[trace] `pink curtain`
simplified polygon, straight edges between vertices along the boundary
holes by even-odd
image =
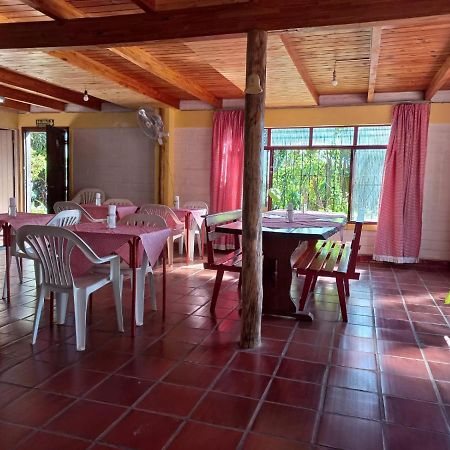
[[[379,216],[374,254],[374,260],[400,263],[412,263],[418,261],[421,239],[424,174],[427,143],[430,104],[401,104],[394,107],[391,133],[385,163]]]
[[[243,164],[244,146],[244,111],[227,110],[215,112],[213,119],[213,128],[212,151],[210,188],[211,194],[211,212],[214,213],[238,209],[241,209],[242,198]],[[219,248],[225,248],[225,239],[219,242]],[[226,240],[227,247],[231,247],[232,240]]]

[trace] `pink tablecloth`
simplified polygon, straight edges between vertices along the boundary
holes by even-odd
[[[130,252],[129,242],[135,237],[139,237],[140,241],[140,249],[138,255],[138,266],[142,259],[143,250],[145,251],[151,266],[155,264],[164,247],[166,241],[170,234],[170,230],[168,229],[119,225],[114,229],[108,229],[104,223],[82,223],[69,228],[83,239],[94,251],[99,256],[106,256],[114,253],[119,255],[128,265],[130,262],[129,258]],[[74,274],[79,274],[88,270],[92,264],[75,248],[71,260],[72,270]]]
[[[106,219],[108,214],[108,205],[83,204],[82,207],[95,219]],[[130,214],[135,214],[138,208],[137,206],[116,206],[116,215],[119,220]]]
[[[54,216],[54,214],[45,214],[23,213],[17,213],[17,216],[13,217],[6,214],[0,214],[0,225],[5,223],[9,223],[14,230],[17,230],[21,227],[25,225],[46,225]]]
[[[173,210],[179,219],[183,221],[185,220],[185,216],[190,213],[193,221],[195,222],[199,229],[201,229],[203,224],[204,220],[203,216],[207,214],[207,210],[205,209],[195,209],[179,208],[177,209],[173,209]]]
[[[345,215],[341,214],[314,212],[302,213],[298,212],[294,212],[294,219],[291,223],[287,219],[287,213],[283,210],[275,210],[264,214],[262,222],[263,226],[269,228],[321,228],[336,227],[341,228],[345,225],[347,218]]]

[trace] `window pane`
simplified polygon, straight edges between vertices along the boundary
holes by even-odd
[[[263,132],[263,147],[267,146],[268,144],[268,130],[265,128]]]
[[[356,150],[354,155],[352,181],[351,212],[351,220],[356,220],[359,211],[364,207],[364,220],[378,222],[378,213],[384,163],[386,153],[386,149],[372,149],[370,150]]]
[[[271,129],[271,146],[305,146],[309,145],[309,138],[310,128],[290,128],[288,129]]]
[[[354,131],[354,127],[332,127],[328,128],[313,128],[313,146],[324,146],[331,145],[335,146],[342,145],[353,145]]]
[[[261,204],[263,207],[267,206],[267,200],[268,178],[269,170],[270,152],[268,151],[262,150],[261,153],[261,163],[262,183],[261,200]]]
[[[368,127],[358,127],[358,134],[357,145],[387,145],[389,140],[390,132],[390,126],[372,126]]]
[[[308,210],[340,212],[347,213],[349,192],[350,158],[350,150],[274,150],[274,155],[272,209],[287,207],[288,203],[292,203],[296,209],[301,209],[304,204]]]

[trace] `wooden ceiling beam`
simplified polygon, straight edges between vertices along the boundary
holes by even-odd
[[[351,25],[366,26],[376,26],[380,24],[405,24],[412,25],[424,18],[450,16],[450,2],[446,0],[398,0],[394,2],[385,0],[347,0],[344,5],[341,0],[327,0],[322,7],[311,7],[311,0],[258,0],[258,2],[224,5],[163,12],[152,14],[136,14],[120,16],[76,19],[66,21],[63,27],[57,22],[8,23],[0,25],[0,49],[43,48],[78,48],[90,46],[99,46],[114,47],[128,45],[138,45],[144,42],[159,40],[188,38],[248,32],[253,29],[272,31],[318,27]]]
[[[81,69],[96,75],[107,79],[124,87],[135,91],[157,101],[179,109],[179,100],[172,96],[164,93],[140,81],[106,65],[99,62],[80,52],[70,51],[51,51],[47,53]]]
[[[312,81],[308,73],[300,56],[296,50],[294,46],[290,36],[281,34],[280,37],[283,43],[285,48],[289,55],[306,87],[310,93],[316,105],[320,104],[319,103],[319,94]]]
[[[439,90],[450,80],[450,55],[445,61],[433,78],[425,93],[425,100],[431,100],[437,92]]]
[[[53,98],[44,97],[31,93],[15,89],[2,85],[0,85],[0,96],[7,98],[11,100],[15,100],[34,105],[50,108],[55,110],[64,111],[66,104],[58,100],[52,99]]]
[[[121,47],[119,48],[112,48],[109,50],[116,54],[147,71],[162,80],[187,93],[204,102],[218,108],[222,108],[222,101],[216,97],[197,83],[186,78],[186,77],[157,59],[152,55],[146,51],[138,47]]]
[[[34,9],[55,20],[80,18],[85,16],[83,13],[66,0],[20,0],[24,3],[30,6]]]
[[[369,76],[368,89],[367,102],[373,102],[375,93],[375,89],[377,76],[378,65],[381,48],[382,27],[373,27],[371,36],[370,59]]]
[[[5,68],[0,68],[0,79],[2,83],[22,89],[49,96],[66,102],[75,104],[96,110],[101,110],[102,100],[90,95],[87,103],[83,99],[83,94],[75,91],[45,82],[39,79],[33,78]]]
[[[156,0],[131,0],[131,1],[144,11],[148,13],[152,13],[156,11]]]
[[[0,107],[3,107],[20,111],[26,112],[30,112],[31,108],[32,107],[28,104],[5,98],[4,102],[0,103]]]

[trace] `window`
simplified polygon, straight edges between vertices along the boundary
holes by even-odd
[[[263,169],[263,200],[270,209],[285,208],[291,203],[298,209],[303,209],[346,213],[351,221],[356,220],[359,211],[364,208],[366,222],[376,222],[378,218],[378,211],[385,155],[390,133],[390,126],[356,126],[354,127],[334,127],[266,129],[264,135]]]

